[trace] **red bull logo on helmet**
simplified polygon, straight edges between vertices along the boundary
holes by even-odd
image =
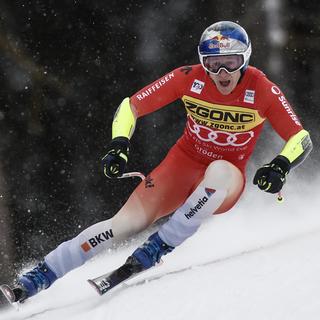
[[[225,40],[229,40],[229,37],[228,36],[220,35],[221,34],[217,35],[211,38],[214,40],[220,41]]]
[[[212,37],[211,40],[214,40],[207,46],[211,49],[218,48],[230,48],[230,39],[228,36],[224,36],[224,35],[219,34]]]

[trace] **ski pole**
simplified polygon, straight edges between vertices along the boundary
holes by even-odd
[[[277,197],[277,201],[278,203],[282,203],[284,201],[284,197],[282,195],[281,191],[279,191]]]
[[[118,177],[118,179],[134,177],[138,177],[142,180],[146,180],[144,179],[146,178],[144,174],[140,172],[128,172],[123,174],[121,175],[123,176]],[[282,203],[284,200],[284,198],[280,190],[277,195],[277,201],[278,203]]]
[[[119,177],[118,178],[118,179],[127,178],[134,177],[138,177],[142,180],[145,180],[145,175],[143,173],[139,172],[127,172],[123,174]]]

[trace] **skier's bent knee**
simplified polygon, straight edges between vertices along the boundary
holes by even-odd
[[[231,188],[237,180],[242,179],[242,174],[240,170],[231,163],[225,160],[218,160],[211,162],[207,168],[205,173],[204,178],[200,184],[202,184],[215,189],[225,189],[227,190]]]

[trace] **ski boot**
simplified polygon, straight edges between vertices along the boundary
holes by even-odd
[[[174,247],[168,245],[162,240],[157,232],[152,234],[145,243],[134,251],[132,255],[141,265],[143,270],[149,269],[151,267],[160,262],[161,257],[172,251]]]
[[[25,301],[26,299],[51,286],[51,284],[57,280],[57,276],[55,274],[48,266],[45,262],[41,262],[33,269],[19,277],[17,285],[12,288],[6,285],[2,285],[0,288],[3,293],[7,299],[10,303],[21,302]]]
[[[100,295],[106,294],[109,291],[125,282],[127,280],[150,268],[160,261],[161,257],[166,254],[172,251],[174,247],[168,245],[159,237],[158,233],[155,233],[149,237],[147,241],[134,251],[132,255],[128,257],[125,263],[117,269],[108,273],[93,279],[88,280],[89,284],[95,288]]]

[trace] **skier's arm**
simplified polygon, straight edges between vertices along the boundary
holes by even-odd
[[[183,82],[181,70],[177,69],[143,88],[130,98],[125,98],[118,108],[115,114],[112,125],[112,140],[105,155],[102,160],[105,174],[108,177],[113,178],[121,176],[124,172],[128,159],[130,143],[130,138],[132,137],[135,127],[137,118],[159,109],[164,106],[174,101],[179,98],[179,88]]]
[[[297,167],[308,156],[312,149],[312,143],[308,131],[304,130],[298,118],[287,101],[285,97],[278,87],[268,80],[264,78],[265,94],[262,99],[266,102],[267,108],[265,109],[264,116],[267,117],[275,131],[287,142],[279,155],[274,158],[271,162],[258,169],[254,177],[253,182],[255,184],[262,190],[272,193],[276,193],[280,191],[286,180],[287,175],[291,169]]]
[[[112,125],[112,138],[125,137],[129,139],[132,137],[135,127],[137,118],[157,110],[171,103],[181,97],[181,89],[185,86],[185,82],[189,80],[181,70],[184,68],[177,68],[150,84],[144,87],[130,97],[124,99],[118,108],[115,114]]]
[[[268,80],[265,81],[266,88],[266,93],[265,98],[269,106],[265,114],[274,129],[286,142],[284,147],[277,157],[287,162],[287,168],[283,168],[286,172],[302,163],[304,159],[308,156],[312,149],[312,142],[308,131],[303,128],[299,119],[284,95],[278,87]]]
[[[290,170],[295,167],[302,163],[312,150],[312,142],[310,138],[309,133],[303,129],[291,137],[285,145],[283,149],[278,156],[277,156],[269,163],[258,169],[254,177],[253,182],[256,185],[262,190],[271,193],[276,193],[280,191],[282,187],[286,180],[286,177]]]
[[[280,153],[279,156],[283,157],[288,160],[291,169],[298,166],[299,165],[304,161],[311,151],[313,147],[311,139],[308,131],[307,131],[303,129],[294,135],[288,140],[283,149]]]
[[[127,96],[122,102],[115,113],[112,125],[112,139],[119,137],[125,137],[129,139],[132,137],[135,128],[136,122],[136,118],[135,112],[133,108],[130,103],[130,100]]]

